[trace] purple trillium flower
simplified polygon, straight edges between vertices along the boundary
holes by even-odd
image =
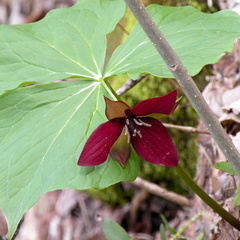
[[[167,131],[163,125],[159,120],[167,117],[173,113],[179,102],[180,101],[176,101],[177,95],[177,91],[175,90],[166,95],[149,99],[139,102],[136,106],[131,109],[127,104],[121,101],[112,101],[105,96],[106,108],[105,113],[108,119],[108,121],[102,124],[95,129],[88,139],[79,158],[78,163],[79,166],[93,166],[101,164],[106,161],[108,154],[114,159],[120,162],[124,167],[130,155],[130,143],[136,152],[142,159],[154,164],[170,167],[176,167],[178,163],[177,151]]]

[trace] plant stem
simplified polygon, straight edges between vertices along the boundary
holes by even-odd
[[[110,84],[106,81],[102,79],[101,82],[104,87],[113,99],[119,101],[121,100],[119,96],[117,94],[113,89]]]
[[[166,40],[150,16],[143,5],[140,0],[124,0],[145,32],[146,34],[153,44],[158,52],[162,57],[171,72],[180,86],[191,103],[193,107],[198,114],[223,153],[230,163],[236,172],[239,177],[240,175],[240,155],[236,148],[233,144],[231,140],[224,130],[216,117],[213,113],[200,92],[193,80],[172,48]]]
[[[230,214],[222,207],[216,202],[194,182],[188,174],[179,166],[175,168],[178,174],[181,178],[194,192],[196,194],[210,207],[216,212],[225,220],[234,227],[238,230],[240,231],[240,221],[238,221],[235,217]]]

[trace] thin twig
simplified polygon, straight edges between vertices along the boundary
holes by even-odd
[[[136,80],[130,79],[119,88],[116,92],[118,96],[120,96],[127,92],[129,90],[133,87],[143,79],[150,74],[145,74],[143,75],[142,75],[137,79]]]
[[[214,139],[225,156],[229,161],[236,172],[239,177],[240,175],[240,154],[225,131],[224,130],[216,117],[206,102],[201,93],[179,58],[174,51],[163,35],[160,31],[155,23],[144,7],[140,0],[125,0],[126,3],[152,43],[165,62],[170,71],[173,75],[192,105],[200,117]]]
[[[140,239],[149,240],[153,240],[154,238],[154,237],[148,234],[144,233],[129,232],[128,235],[129,233],[129,237],[133,237],[130,239],[134,239],[136,240]]]
[[[138,214],[138,211],[142,203],[143,202],[148,198],[150,193],[146,189],[142,188],[132,197],[131,202],[130,214],[129,225],[130,230],[134,230],[134,229],[136,222]]]
[[[202,130],[197,129],[193,127],[185,126],[176,125],[172,124],[163,123],[163,125],[167,128],[176,129],[182,131],[194,133],[203,134],[210,134],[209,132]]]
[[[133,183],[134,185],[147,190],[150,193],[168,200],[178,204],[181,206],[185,206],[190,207],[193,205],[192,201],[185,197],[176,193],[169,191],[164,188],[161,187],[156,184],[146,181],[139,177],[138,176],[134,182],[133,180]]]
[[[89,216],[89,213],[87,207],[85,203],[84,197],[81,195],[79,195],[77,200],[80,208],[81,210],[82,217],[84,220],[84,224],[86,228],[87,231],[90,232],[91,232],[92,227],[91,224]]]

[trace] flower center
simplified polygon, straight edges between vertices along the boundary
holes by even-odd
[[[128,142],[130,142],[131,135],[132,137],[136,137],[138,135],[141,139],[142,137],[142,135],[140,129],[139,131],[139,126],[143,126],[150,127],[153,125],[146,123],[140,119],[135,117],[129,109],[128,108],[125,112],[125,113],[127,117],[125,120],[126,123],[125,128],[125,135],[128,135]]]

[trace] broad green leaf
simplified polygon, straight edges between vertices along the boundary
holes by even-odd
[[[129,237],[124,229],[118,224],[112,220],[106,217],[104,217],[101,223],[102,227],[102,229],[107,240],[131,240],[133,239]]]
[[[221,161],[223,162],[218,162],[214,164],[214,167],[219,170],[222,171],[228,172],[229,174],[236,175],[235,171],[234,170],[229,162]]]
[[[81,167],[77,166],[78,158],[87,138],[98,125],[107,120],[105,116],[105,105],[103,95],[110,97],[99,81],[87,81],[81,80],[37,85],[30,87],[24,87],[13,90],[9,90],[0,96],[0,167],[1,171],[0,178],[0,187],[1,191],[0,200],[0,207],[4,213],[8,222],[9,228],[9,235],[11,237],[19,221],[24,213],[46,192],[58,189],[71,188],[76,189],[99,188],[103,188],[120,181],[130,181],[135,179],[138,173],[139,161],[139,157],[133,152],[124,168],[117,161],[110,158],[104,163],[98,166],[92,167]]]
[[[233,200],[234,205],[239,206],[240,204],[240,186],[238,186],[236,193],[236,195]]]
[[[237,14],[228,10],[221,11],[213,14],[209,14],[203,13],[190,6],[184,7],[169,7],[157,5],[150,5],[147,10],[153,18],[155,22],[178,55],[187,69],[191,76],[198,73],[204,65],[217,62],[223,52],[231,51],[233,47],[236,38],[240,36],[240,16]],[[129,74],[131,78],[136,79],[142,73],[150,73],[156,76],[163,77],[173,77],[161,58],[139,25],[137,23],[128,38],[123,44],[116,49],[107,66],[105,72],[105,76]]]
[[[29,24],[12,26],[0,25],[0,95],[4,90],[14,88],[23,82],[41,82],[46,83],[56,80],[74,77],[81,77],[98,80],[102,77],[105,58],[106,46],[106,35],[112,31],[125,12],[125,3],[121,0],[116,0],[112,1],[106,0],[81,0],[71,8],[54,10],[49,13],[45,18],[38,22]]]
[[[175,229],[170,226],[166,218],[163,214],[160,214],[162,220],[164,224],[166,229],[172,234],[176,234],[177,232]]]
[[[164,225],[165,224],[161,224],[160,227],[160,232],[161,240],[167,240],[166,237]]]

